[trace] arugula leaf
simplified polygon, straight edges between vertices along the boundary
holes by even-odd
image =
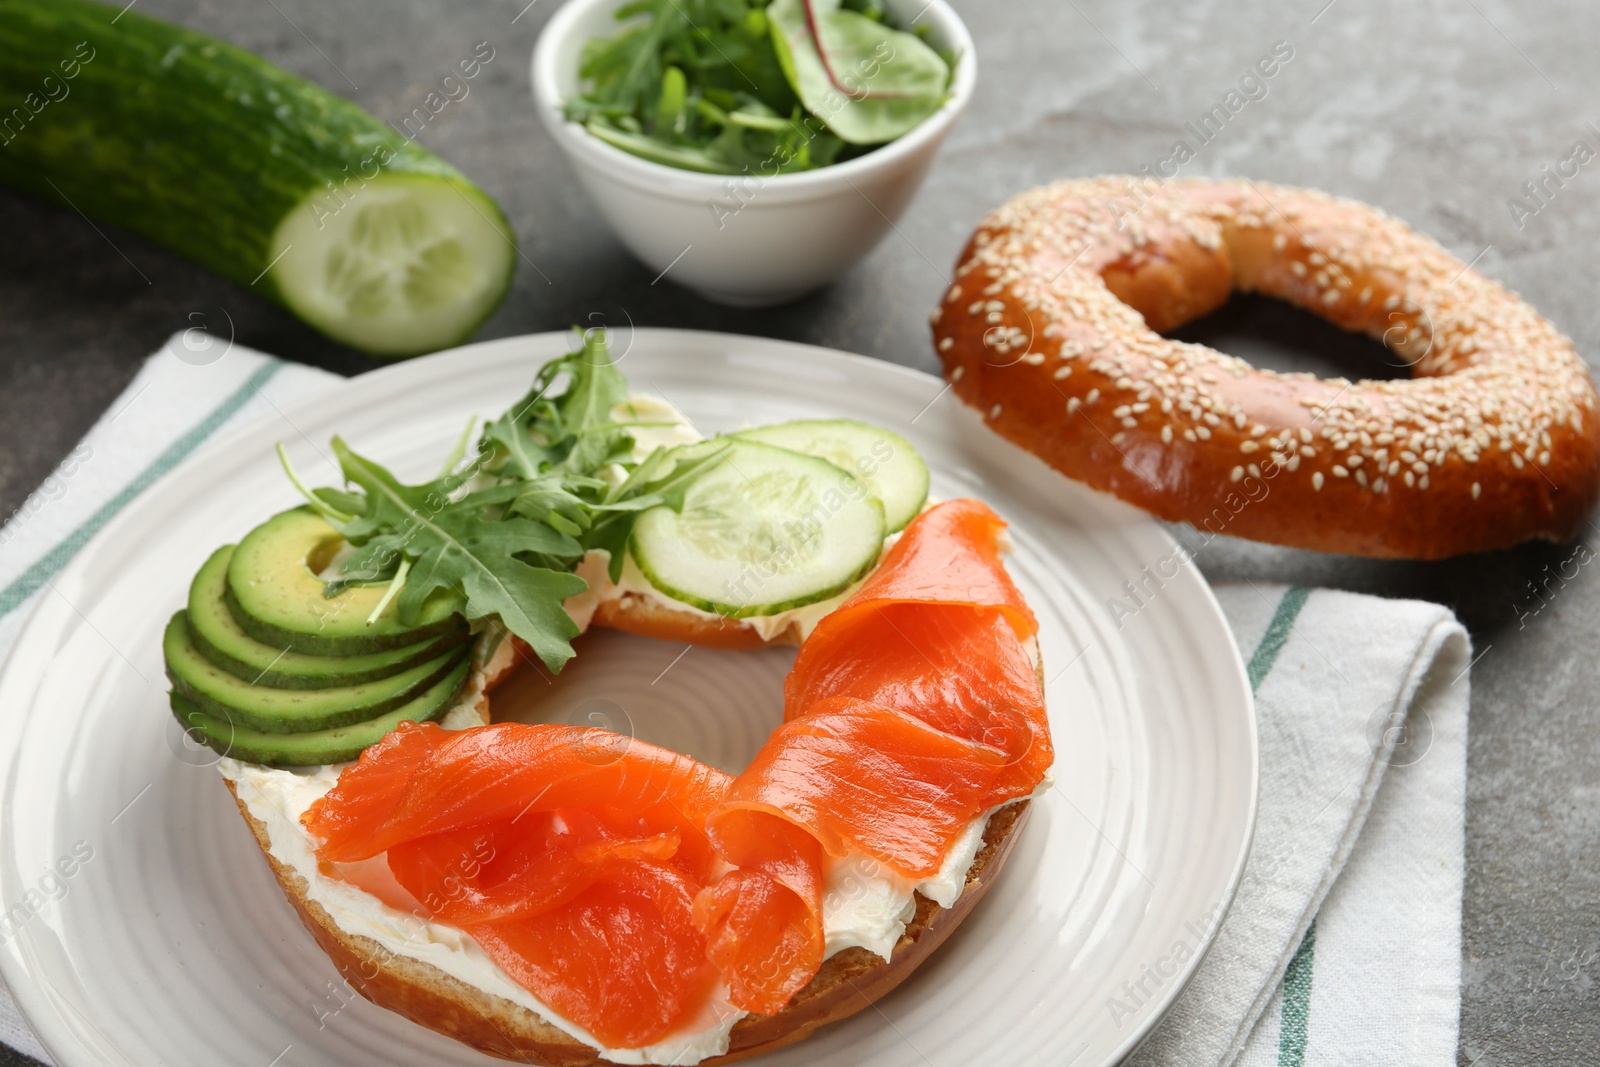
[[[860,145],[885,143],[905,134],[943,105],[951,75],[950,65],[916,35],[896,30],[867,15],[840,7],[840,0],[774,0],[767,12],[779,61],[803,105],[845,143]]]
[[[533,480],[551,468],[576,476],[589,476],[627,453],[633,444],[631,436],[611,419],[611,409],[627,400],[627,382],[612,363],[602,330],[585,336],[581,349],[543,365],[528,395],[484,428],[484,442],[494,450],[488,461],[491,470]],[[565,391],[553,398],[548,394],[564,376],[568,379]]]
[[[440,592],[464,597],[463,612],[470,621],[494,615],[515,635],[523,639],[552,670],[558,670],[574,654],[569,641],[579,630],[561,606],[564,599],[586,589],[586,583],[571,572],[571,563],[583,554],[577,541],[547,526],[525,519],[487,519],[473,509],[456,508],[431,485],[406,486],[380,465],[352,451],[340,437],[331,443],[346,479],[366,492],[363,511],[343,533],[355,545],[395,553],[412,562],[397,604],[400,621],[413,624],[427,599]]]

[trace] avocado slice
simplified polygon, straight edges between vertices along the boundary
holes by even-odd
[[[307,690],[279,689],[247,683],[207,660],[193,644],[185,610],[173,615],[164,633],[163,648],[169,677],[177,690],[203,711],[243,726],[269,733],[290,733],[323,730],[372,719],[402,704],[452,670],[460,662],[469,658],[465,646],[453,648],[430,660],[385,678],[356,685]]]
[[[387,592],[387,584],[352,586],[332,597],[326,596],[327,583],[317,576],[343,544],[337,529],[307,506],[280,513],[251,531],[235,548],[227,569],[226,601],[241,629],[258,641],[291,651],[325,655],[360,655],[401,647],[447,632],[464,632],[468,626],[459,612],[464,605],[459,594],[436,593],[425,602],[415,626],[400,623],[396,598],[369,624],[367,620]]]
[[[366,721],[322,730],[285,734],[256,730],[207,713],[178,691],[171,692],[170,702],[173,713],[185,730],[220,754],[255,763],[285,766],[332,764],[356,759],[363,750],[405,721],[431,721],[443,715],[457,699],[470,670],[470,658],[463,658],[453,669],[407,703]]]
[[[430,659],[466,641],[471,636],[466,629],[453,630],[413,644],[364,655],[330,656],[307,654],[256,640],[241,628],[225,602],[228,566],[235,547],[227,545],[217,550],[200,569],[190,587],[187,612],[190,635],[197,649],[213,664],[252,684],[285,689],[314,689],[353,685],[388,677]]]

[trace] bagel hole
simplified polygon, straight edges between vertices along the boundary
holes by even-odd
[[[1342,377],[1354,380],[1398,380],[1413,377],[1405,360],[1372,337],[1344,329],[1284,301],[1254,293],[1234,292],[1223,306],[1166,334],[1176,340],[1201,344],[1242,359],[1258,368],[1287,373],[1310,373],[1322,378]]]
[[[540,663],[523,660],[490,694],[492,720],[596,727],[690,756],[730,774],[742,772],[783,719],[783,682],[798,652],[790,646],[738,652],[664,641],[596,627],[573,641],[576,656],[555,676]],[[602,746],[585,753],[585,758],[605,760],[612,749]]]

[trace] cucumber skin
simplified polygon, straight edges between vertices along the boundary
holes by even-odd
[[[454,184],[512,239],[512,231],[496,203],[451,166],[351,102],[215,38],[127,10],[83,0],[0,0],[0,183],[60,204],[64,195],[82,213],[141,234],[287,307],[271,276],[262,276],[271,261],[270,242],[281,220],[310,196],[320,194],[337,206],[325,183],[373,177],[373,172],[426,176]],[[67,95],[32,113],[25,98],[46,99],[45,77],[67,86]],[[80,64],[76,77],[64,79],[63,60]],[[26,125],[3,125],[14,116],[20,108]]]

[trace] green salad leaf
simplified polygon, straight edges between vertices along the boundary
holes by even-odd
[[[573,656],[570,640],[579,632],[562,603],[588,586],[572,571],[590,548],[610,550],[613,581],[620,575],[623,553],[639,512],[662,503],[681,506],[683,489],[696,473],[720,458],[718,445],[659,450],[637,463],[627,422],[614,414],[626,408],[627,383],[612,363],[602,330],[589,332],[578,349],[541,367],[528,394],[484,427],[473,450],[457,447],[445,472],[431,481],[410,486],[336,436],[332,446],[348,487],[307,489],[284,461],[291,480],[352,546],[336,581],[327,584],[326,595],[335,596],[352,583],[389,582],[402,623],[414,623],[430,598],[453,595],[470,621],[496,617],[556,672]]]
[[[839,0],[774,0],[767,12],[779,61],[804,106],[841,139],[851,144],[880,144],[902,135],[940,108],[950,81],[950,69],[941,57],[914,34],[900,32],[862,14],[839,7]]]
[[[636,0],[616,10],[621,29],[615,36],[587,41],[579,67],[584,90],[564,103],[566,115],[606,142],[653,162],[699,172],[766,176],[821,167],[859,155],[908,131],[943,104],[952,63],[927,46],[917,34],[900,32],[881,0],[704,0]]]
[[[332,445],[347,481],[365,491],[365,507],[357,519],[361,529],[345,531],[351,542],[397,554],[409,563],[398,599],[399,618],[407,626],[415,623],[426,600],[437,591],[455,591],[465,598],[464,614],[473,621],[495,614],[510,632],[523,639],[546,664],[556,671],[574,654],[569,641],[579,630],[561,606],[564,598],[582,592],[587,585],[564,565],[581,557],[582,549],[574,539],[546,525],[524,519],[488,518],[476,507],[454,507],[429,486],[405,486],[381,466],[353,452],[336,436]]]

